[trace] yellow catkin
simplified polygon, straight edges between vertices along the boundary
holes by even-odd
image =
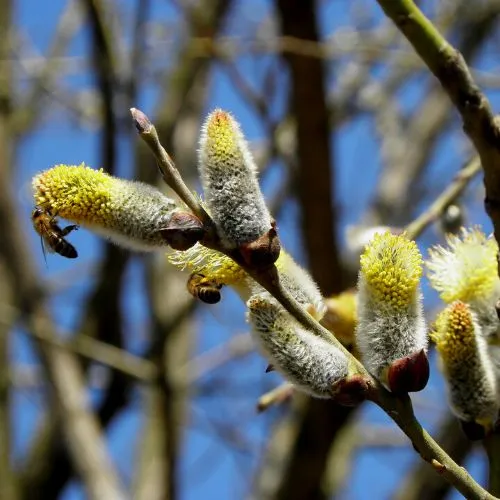
[[[183,252],[174,252],[168,256],[169,262],[182,270],[186,269],[192,273],[199,273],[204,275],[212,281],[216,282],[221,285],[226,285],[230,286],[239,284],[248,278],[247,274],[240,266],[227,256],[221,253],[198,244]]]
[[[454,363],[462,363],[476,348],[476,340],[471,313],[468,306],[462,302],[455,302],[452,306],[446,309],[439,314],[435,323],[435,329],[431,334],[431,338],[436,345],[436,348],[445,364]]]
[[[402,310],[412,303],[422,275],[422,257],[415,242],[411,241],[404,235],[395,235],[388,232],[382,234],[376,234],[367,246],[361,257],[361,270],[360,274],[369,292],[371,300],[380,303],[393,310]]]
[[[232,160],[236,150],[238,138],[236,133],[231,115],[223,110],[215,110],[211,116],[211,118],[207,123],[206,128],[207,140],[209,140],[211,149],[213,155],[220,159],[222,165],[231,165],[231,162],[224,162],[225,159],[229,158]]]
[[[33,186],[35,203],[49,211],[53,214],[79,223],[91,221],[97,225],[105,223],[109,219],[109,215],[113,208],[111,193],[113,182],[113,178],[102,170],[95,170],[82,164],[78,166],[69,167],[65,165],[58,165],[37,175],[33,179]]]

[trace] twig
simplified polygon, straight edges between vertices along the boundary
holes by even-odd
[[[18,492],[15,475],[11,461],[12,425],[12,395],[9,377],[9,348],[11,323],[6,321],[0,330],[0,466],[0,498],[5,498],[11,500],[18,498]],[[11,130],[12,117],[11,113],[12,93],[12,67],[6,63],[0,68],[0,101],[4,103],[0,110],[0,167],[12,171],[11,167],[13,156],[13,136]],[[8,61],[10,52],[13,24],[12,25],[13,4],[12,0],[7,0],[0,5],[0,30],[4,34],[0,43],[0,60]],[[7,280],[1,279],[0,293],[3,300],[15,300],[13,287]],[[0,264],[0,273],[5,276],[6,268],[11,264],[2,257]]]
[[[77,335],[74,340],[70,342],[58,339],[53,336],[46,337],[40,332],[31,332],[33,336],[40,340],[44,341],[60,348],[68,350],[80,355],[92,361],[97,362],[119,371],[139,381],[147,383],[151,382],[157,374],[154,364],[147,360],[134,355],[124,350],[84,335]]]
[[[427,500],[440,500],[446,497],[450,489],[450,484],[443,479],[440,475],[435,474],[433,470],[425,463],[421,462],[415,464],[413,469],[406,474],[397,490],[392,495],[392,500],[419,500],[424,497]],[[457,418],[453,414],[448,414],[440,425],[437,436],[439,442],[446,451],[458,464],[462,464],[473,447],[473,442],[467,439],[465,435],[460,428]]]
[[[152,381],[157,374],[154,364],[147,360],[134,355],[124,350],[82,334],[75,336],[75,338],[67,341],[48,333],[48,329],[42,330],[31,330],[26,332],[36,339],[55,347],[80,355],[92,361],[97,362],[119,371],[139,381],[148,383]],[[10,325],[15,319],[18,314],[15,308],[11,308],[4,304],[0,305],[0,324]]]
[[[497,431],[489,435],[484,441],[484,447],[487,453],[489,465],[489,471],[488,490],[494,495],[500,496],[500,430],[497,429]]]
[[[467,186],[470,181],[481,171],[481,163],[476,156],[464,166],[462,170],[458,173],[453,181],[447,187],[424,212],[413,221],[406,227],[406,233],[410,239],[416,239],[428,225],[435,221],[443,212],[450,203],[460,196]]]
[[[164,181],[199,218],[206,225],[213,225],[210,217],[201,204],[185,184],[173,161],[161,144],[155,127],[144,113],[135,108],[131,108],[130,111],[136,127],[141,137],[144,141],[151,149],[157,161],[158,167]]]
[[[185,381],[186,386],[192,386],[205,375],[219,368],[225,364],[235,359],[246,355],[254,350],[254,344],[249,334],[240,334],[232,337],[225,343],[200,354],[189,361],[179,372],[178,377]]]
[[[257,403],[257,411],[260,413],[268,410],[271,406],[278,405],[288,400],[292,396],[295,389],[291,383],[285,383],[262,395],[259,399]]]
[[[476,148],[484,170],[486,194],[485,204],[486,210],[492,221],[496,240],[500,243],[500,149],[498,143],[500,136],[500,128],[486,97],[477,86],[461,54],[451,46],[411,0],[377,0],[387,16],[391,18],[441,84],[462,117],[464,130]]]
[[[53,37],[46,57],[41,57],[39,62],[35,65],[36,69],[32,85],[24,102],[18,106],[14,113],[12,126],[17,133],[21,134],[33,128],[41,114],[41,107],[44,101],[45,94],[56,94],[55,89],[56,82],[62,72],[61,67],[68,59],[62,56],[69,45],[72,38],[79,28],[81,23],[82,17],[76,0],[67,2]],[[26,72],[30,62],[19,55],[18,61]],[[7,58],[1,60],[3,65],[11,61]],[[82,68],[79,62],[78,67]]]

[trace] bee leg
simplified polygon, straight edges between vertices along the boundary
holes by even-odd
[[[75,230],[78,230],[79,226],[77,225],[69,225],[64,228],[61,229],[61,236],[63,237],[67,235],[71,232]]]

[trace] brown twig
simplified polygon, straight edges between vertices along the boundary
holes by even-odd
[[[464,166],[457,174],[454,179],[426,210],[408,225],[405,230],[410,239],[416,239],[428,225],[435,221],[441,215],[448,205],[459,197],[463,192],[469,183],[481,170],[481,163],[476,156]]]
[[[259,413],[263,412],[267,410],[274,405],[278,405],[288,400],[293,394],[295,389],[291,383],[285,383],[281,385],[264,394],[258,399],[257,406],[257,410]]]

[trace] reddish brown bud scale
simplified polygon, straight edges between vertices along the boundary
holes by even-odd
[[[348,407],[356,406],[368,398],[370,387],[370,380],[366,377],[360,374],[356,374],[340,380],[333,385],[333,400],[343,406],[350,406]]]
[[[428,358],[423,349],[411,355],[394,361],[389,367],[387,371],[387,380],[390,390],[394,393],[398,394],[421,391],[427,384],[430,373]]]
[[[194,215],[188,212],[175,212],[172,216],[167,227],[161,229],[160,231],[163,237],[173,249],[183,251],[189,249],[202,239],[205,234],[205,229],[201,221]]]
[[[240,245],[239,249],[245,263],[252,268],[264,269],[273,265],[280,255],[281,247],[279,239],[275,228],[273,226],[268,232],[256,240],[252,242]]]

